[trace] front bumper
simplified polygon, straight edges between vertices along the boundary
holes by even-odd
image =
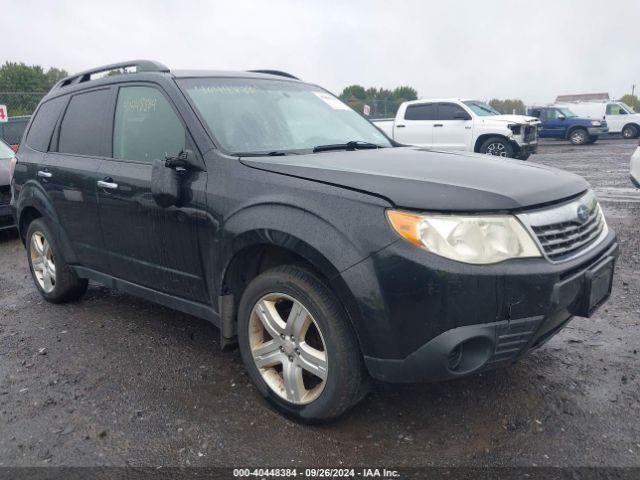
[[[604,126],[600,126],[602,127],[591,127],[587,128],[588,134],[591,136],[597,136],[599,135],[608,133],[609,131],[608,127]]]
[[[530,350],[541,345],[568,323],[574,315],[588,316],[592,311],[586,303],[589,296],[589,276],[606,264],[612,274],[618,249],[614,234],[610,232],[597,248],[574,260],[555,265],[543,259],[521,259],[490,266],[463,265],[425,252],[401,240],[382,250],[366,261],[342,273],[348,285],[364,289],[358,299],[365,324],[357,327],[368,370],[374,378],[389,382],[435,381],[458,377],[515,362]],[[608,298],[610,283],[597,306]]]
[[[631,158],[630,165],[630,177],[633,184],[638,188],[640,188],[640,146],[638,146],[635,151]]]

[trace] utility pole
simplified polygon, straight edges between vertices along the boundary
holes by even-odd
[[[635,84],[633,84],[632,87],[632,96],[636,95],[635,94]]]

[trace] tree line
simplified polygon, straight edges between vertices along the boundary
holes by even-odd
[[[7,61],[0,68],[0,104],[7,105],[9,116],[28,115],[32,113],[43,96],[60,80],[69,75],[64,69],[50,68],[46,71],[40,66]]]

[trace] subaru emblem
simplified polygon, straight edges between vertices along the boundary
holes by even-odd
[[[577,212],[577,216],[581,223],[585,223],[589,218],[590,214],[589,208],[586,205],[582,204],[578,206]]]

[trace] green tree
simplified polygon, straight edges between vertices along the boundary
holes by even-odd
[[[357,111],[362,112],[365,104],[371,107],[371,117],[394,116],[400,104],[405,101],[417,99],[417,92],[414,88],[407,86],[398,87],[393,90],[372,87],[366,88],[359,85],[350,85],[343,90],[339,97]]]
[[[51,67],[46,73],[41,66],[29,66],[23,63],[11,62],[6,62],[0,69],[0,104],[5,104],[11,116],[31,114],[41,99],[57,81],[67,76],[67,71]]]
[[[640,111],[640,102],[637,95],[625,94],[619,101],[623,102],[633,108],[636,112]]]
[[[503,114],[512,114],[514,113],[523,115],[527,112],[523,101],[518,99],[507,99],[503,100],[497,99],[492,99],[488,104]]]

